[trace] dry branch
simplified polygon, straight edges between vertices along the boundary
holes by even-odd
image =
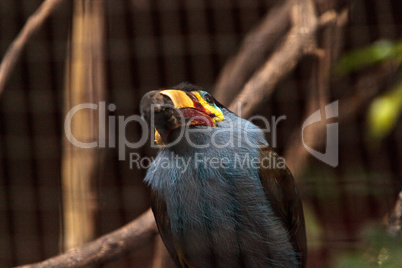
[[[223,105],[229,105],[253,74],[266,60],[271,51],[273,51],[291,25],[291,19],[290,12],[295,1],[289,0],[280,5],[272,8],[266,16],[258,26],[248,34],[242,43],[238,53],[231,59],[225,65],[219,76],[215,88],[214,95]],[[319,17],[318,24],[319,29],[330,24],[336,22],[344,25],[347,20],[347,14],[346,9],[340,15],[334,10],[329,10],[325,12]]]
[[[163,242],[161,237],[158,235],[157,237],[156,235],[154,242],[155,242],[153,259],[152,268],[165,268],[176,267],[167,250]]]
[[[304,118],[306,118],[317,110],[324,107],[329,102],[330,72],[333,62],[337,60],[341,46],[343,27],[346,24],[348,12],[346,8],[340,15],[331,10],[320,16],[319,25],[328,27],[324,28],[322,35],[324,40],[323,48],[314,60],[314,66],[311,72],[311,79],[309,87],[311,92],[308,94],[307,109]],[[295,177],[297,179],[305,166],[307,162],[307,150],[305,149],[301,140],[301,128],[298,127],[291,136],[291,142],[287,148],[285,154],[285,158]],[[313,127],[309,127],[305,129],[304,137],[306,142],[310,145],[321,144],[324,140],[326,123],[318,123]]]
[[[35,12],[34,14],[30,16],[21,31],[9,47],[2,60],[0,67],[0,96],[5,88],[5,85],[24,49],[27,43],[30,39],[41,27],[46,20],[63,1],[64,0],[45,0],[41,5]]]
[[[123,255],[129,251],[141,248],[146,243],[147,243],[158,233],[152,212],[150,208],[138,218],[117,230],[103,236],[93,241],[71,250],[63,254],[38,263],[22,266],[20,267],[28,268],[51,267],[82,267],[88,265],[101,264],[115,259]]]
[[[241,110],[241,115],[248,118],[261,101],[266,99],[267,96],[272,93],[279,80],[291,71],[304,53],[311,50],[315,40],[314,39],[318,23],[313,4],[311,0],[303,0],[296,3],[292,8],[291,16],[292,26],[286,37],[284,42],[274,53],[271,57],[257,73],[251,77],[242,90],[229,107],[229,109],[236,112]]]
[[[264,65],[246,84],[241,92],[231,104],[229,109],[235,112],[241,111],[241,116],[245,118],[249,117],[253,112],[274,90],[278,82],[292,70],[303,55],[317,52],[315,45],[315,34],[318,28],[327,26],[334,23],[339,27],[344,26],[347,21],[348,10],[346,9],[339,14],[331,10],[326,12],[318,18],[316,18],[314,8],[310,0],[306,0],[293,6],[292,11],[292,27],[288,33],[283,44],[276,50],[268,61]]]
[[[259,67],[263,64],[266,59],[269,52],[273,50],[277,43],[284,34],[286,30],[290,27],[290,20],[289,15],[292,5],[293,0],[288,0],[279,6],[272,8],[259,25],[246,36],[236,56],[230,60],[224,67],[219,77],[215,88],[214,95],[223,105],[228,105],[255,71]]]

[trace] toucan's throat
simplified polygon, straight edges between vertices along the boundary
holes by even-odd
[[[190,125],[195,125],[213,127],[215,123],[214,122],[211,116],[215,116],[213,115],[209,115],[197,109],[191,108],[181,108],[180,111],[183,115],[186,120],[191,120],[189,121]]]
[[[179,125],[174,128],[163,128],[159,130],[155,128],[155,142],[159,145],[164,145],[166,141],[169,142],[169,139],[172,139],[171,134],[173,132],[181,127],[192,126],[198,126],[215,127],[215,115],[213,114],[209,115],[204,112],[194,108],[180,108],[179,111],[180,115],[184,121],[178,120]]]

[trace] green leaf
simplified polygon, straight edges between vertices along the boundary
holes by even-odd
[[[402,57],[402,42],[400,41],[398,42],[386,40],[380,40],[368,46],[351,52],[341,58],[335,67],[335,74],[342,76],[361,69],[365,67],[372,66],[379,63],[389,60],[394,60],[401,61]]]
[[[373,100],[369,108],[368,117],[369,137],[376,139],[381,139],[388,135],[392,130],[395,126],[402,111],[402,82],[400,82],[395,88],[388,93]]]

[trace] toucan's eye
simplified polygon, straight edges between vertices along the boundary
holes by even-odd
[[[205,101],[209,103],[210,104],[214,104],[214,100],[212,96],[208,93],[207,92],[204,96]]]

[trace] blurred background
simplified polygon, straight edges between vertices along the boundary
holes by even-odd
[[[129,161],[119,161],[117,148],[76,149],[66,139],[64,125],[66,113],[71,107],[84,102],[115,104],[116,108],[106,112],[113,117],[139,114],[139,103],[143,94],[151,90],[168,87],[187,81],[204,87],[227,106],[250,78],[281,46],[291,26],[288,13],[281,13],[285,1],[265,0],[190,0],[103,0],[61,1],[61,3],[27,44],[0,97],[0,267],[9,267],[44,260],[72,247],[117,229],[137,217],[149,207],[149,190],[143,182],[146,170],[130,168]],[[401,250],[399,242],[382,230],[388,226],[388,216],[394,208],[401,187],[402,171],[402,123],[401,119],[402,83],[399,66],[402,59],[402,2],[398,0],[314,0],[313,4],[318,17],[324,14],[344,14],[341,18],[319,25],[314,39],[316,48],[296,59],[296,65],[281,79],[272,92],[253,112],[267,117],[284,115],[288,118],[278,126],[277,152],[285,156],[298,184],[305,208],[309,251],[308,267],[352,267],[358,265],[389,263],[393,267],[402,266],[401,258],[392,253]],[[335,169],[309,155],[300,144],[301,123],[314,111],[339,99],[339,117],[334,122],[339,123],[339,164]],[[0,5],[0,54],[2,58],[27,20],[43,2],[38,0],[1,0]],[[98,111],[89,110],[73,119],[73,133],[79,140],[91,141],[99,139],[98,129],[105,126],[99,119]],[[156,243],[149,241],[136,251],[104,267],[152,267]],[[307,143],[322,153],[325,149],[325,131],[314,131],[318,126],[311,125]],[[230,68],[241,53],[254,63],[241,77]],[[142,136],[139,124],[129,123],[126,129],[127,140],[136,141]],[[145,145],[142,149],[126,149],[126,155],[135,151],[143,156],[153,156],[157,152]],[[261,39],[255,38],[265,25],[271,25],[270,35]],[[243,54],[248,49],[260,49],[259,53]],[[264,22],[268,15],[277,20]]]

